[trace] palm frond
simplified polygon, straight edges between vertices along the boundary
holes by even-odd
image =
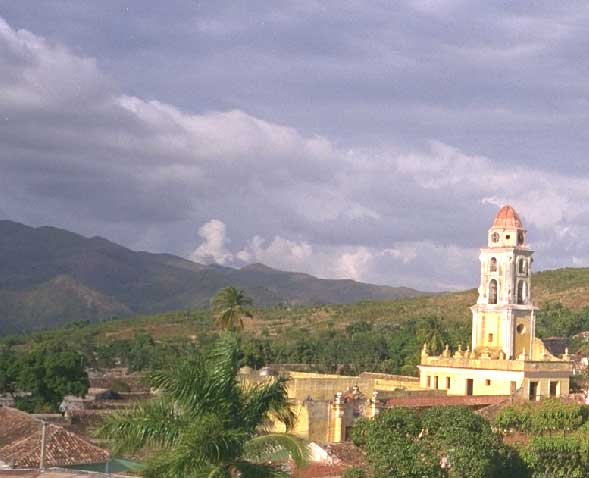
[[[292,435],[284,433],[273,433],[256,436],[245,443],[243,456],[249,461],[256,462],[265,462],[273,460],[286,460],[289,456],[299,467],[308,463],[309,459],[309,450],[307,444],[302,440]]]
[[[234,462],[238,459],[247,436],[242,430],[224,428],[224,424],[214,415],[200,417],[185,428],[180,440],[172,447],[162,449],[147,460],[146,466],[142,473],[145,478],[159,477],[166,478],[183,478],[194,474],[218,476],[225,476],[226,464]]]
[[[185,425],[184,418],[166,401],[160,398],[138,404],[129,410],[112,414],[105,418],[95,433],[99,437],[109,440],[114,451],[118,453],[123,452],[135,452],[147,446],[168,447],[178,442],[182,430]]]
[[[215,410],[220,414],[228,418],[237,414],[239,394],[238,383],[236,377],[239,361],[239,348],[237,338],[231,334],[223,334],[221,338],[206,357],[196,357],[170,370],[152,372],[149,376],[149,383],[161,393],[179,404],[193,416],[205,415],[211,410]]]
[[[245,425],[254,428],[260,424],[269,414],[286,425],[287,430],[293,429],[296,420],[296,416],[291,407],[287,397],[287,386],[288,378],[282,377],[278,377],[271,381],[257,384],[248,388],[243,391],[243,400],[244,404],[242,413],[242,417]]]
[[[142,471],[143,478],[184,478],[188,476],[208,477],[217,467],[202,463],[195,463],[191,456],[182,455],[175,449],[165,449],[148,458]]]
[[[238,371],[239,363],[239,343],[236,335],[231,333],[223,333],[220,338],[212,348],[207,357],[207,365],[210,376],[218,390],[225,392],[230,392],[234,391],[237,384],[236,375]]]
[[[240,478],[285,478],[290,476],[286,471],[275,465],[269,464],[261,464],[245,462],[235,463],[235,467],[239,474]]]
[[[147,381],[151,387],[168,396],[172,399],[181,403],[191,403],[195,400],[199,400],[198,394],[208,379],[205,369],[204,361],[201,357],[197,356],[189,360],[176,365],[177,366],[169,370],[159,371],[154,371],[148,374]]]
[[[243,447],[249,436],[247,432],[239,428],[230,428],[215,415],[211,415],[205,419],[201,419],[193,423],[185,430],[181,441],[176,447],[179,453],[189,454],[200,460],[210,464],[218,464],[234,462],[241,454]]]

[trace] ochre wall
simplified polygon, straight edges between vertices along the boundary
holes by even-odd
[[[473,395],[509,395],[518,388],[519,388],[524,378],[524,372],[515,372],[492,370],[483,370],[456,368],[452,369],[453,368],[422,367],[420,376],[421,380],[420,385],[424,388],[434,389],[435,385],[435,377],[438,376],[438,389],[447,390],[448,395],[466,395],[467,389],[467,379],[473,379]],[[450,378],[450,388],[447,388],[447,378]],[[515,382],[515,388],[513,391],[511,382]],[[430,378],[428,387],[428,377]]]
[[[447,367],[434,367],[420,366],[420,386],[426,389],[435,389],[437,376],[438,390],[447,390],[448,395],[467,395],[467,379],[472,379],[473,386],[472,395],[510,395],[516,392],[522,397],[529,397],[529,381],[538,381],[538,396],[545,397],[550,396],[550,381],[558,382],[556,396],[567,396],[569,392],[569,370],[563,370],[563,362],[555,362],[560,365],[561,370],[553,370],[557,367],[550,367],[551,362],[528,362],[529,367],[524,372],[524,366],[517,371],[515,367],[511,370]],[[498,363],[511,363],[515,365],[519,362],[509,361],[495,361]],[[446,379],[450,377],[450,388],[447,388]]]
[[[514,311],[515,324],[514,337],[514,358],[518,358],[525,350],[526,354],[530,359],[539,360],[543,358],[536,355],[532,349],[532,325],[531,312],[527,311]],[[523,333],[518,333],[517,328],[520,324],[524,326],[525,329]]]
[[[502,315],[498,312],[494,311],[481,312],[479,317],[480,325],[477,342],[480,347],[501,347],[503,341],[501,323],[501,319]],[[492,334],[492,340],[489,342],[489,334]]]
[[[394,375],[364,373],[358,376],[345,376],[325,374],[294,372],[285,373],[290,379],[287,386],[288,398],[301,401],[311,398],[313,401],[332,400],[337,392],[344,392],[358,386],[361,392],[366,396],[371,396],[374,391],[415,390],[419,389],[419,379],[415,377],[400,376]],[[246,383],[254,383],[269,379],[253,374],[240,377]]]

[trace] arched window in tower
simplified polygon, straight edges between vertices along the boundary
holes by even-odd
[[[527,275],[527,262],[524,258],[520,258],[518,262],[518,272],[523,275]]]
[[[518,282],[517,289],[517,303],[520,304],[525,304],[527,299],[527,286],[526,281],[522,280]]]
[[[489,282],[489,286],[488,303],[491,304],[497,304],[497,298],[498,294],[497,287],[497,282],[494,278]]]
[[[492,257],[490,261],[490,272],[496,272],[497,270],[497,259],[494,257]]]

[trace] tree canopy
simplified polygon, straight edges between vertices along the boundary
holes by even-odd
[[[394,407],[380,414],[373,420],[360,420],[354,428],[353,435],[355,443],[364,449],[375,478],[384,478],[397,477],[410,478],[439,477],[446,472],[448,477],[490,478],[521,475],[514,474],[514,461],[510,455],[509,449],[503,445],[500,438],[494,433],[486,420],[464,407],[434,407],[420,414],[412,409]],[[449,467],[444,470],[442,462],[448,463]]]
[[[84,356],[66,346],[53,343],[38,345],[28,352],[18,353],[8,350],[0,351],[0,393],[13,393],[21,392],[31,394],[20,396],[16,399],[17,407],[30,412],[56,411],[60,403],[66,395],[82,396],[88,391],[89,382],[85,369]]]

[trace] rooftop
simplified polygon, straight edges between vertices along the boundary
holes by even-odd
[[[42,470],[0,470],[0,478],[117,478],[117,477],[121,478],[125,475],[119,475],[82,471],[58,469],[52,468],[54,469]]]
[[[499,211],[496,216],[492,227],[508,229],[523,229],[523,225],[519,216],[515,210],[511,205],[503,205]]]
[[[0,436],[2,440],[2,446],[0,450],[0,461],[12,468],[40,468],[41,447],[43,430],[43,422],[21,411],[6,407],[0,407]],[[109,452],[94,445],[79,436],[64,429],[63,427],[47,423],[45,431],[45,466],[50,467],[97,463],[106,463],[109,459]]]
[[[387,407],[394,407],[394,406],[415,408],[441,406],[459,406],[482,407],[487,406],[505,401],[509,397],[500,395],[492,396],[485,396],[481,395],[477,396],[419,396],[415,395],[410,397],[397,397],[387,400]]]

